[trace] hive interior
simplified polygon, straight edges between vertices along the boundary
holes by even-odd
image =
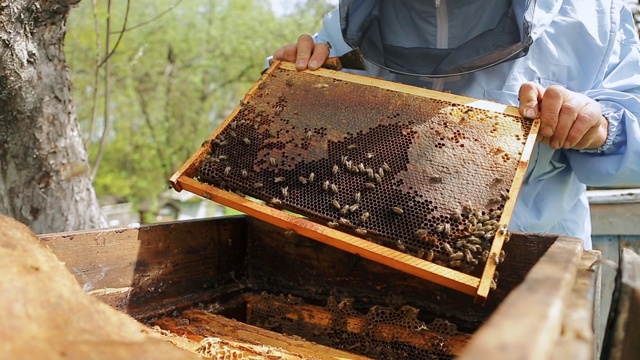
[[[501,216],[532,124],[518,116],[488,110],[465,104],[373,86],[369,86],[307,72],[299,72],[276,67],[268,72],[244,98],[236,110],[203,146],[208,154],[199,165],[196,177],[199,181],[262,201],[271,206],[297,213],[317,222],[429,261],[470,274],[487,261],[492,242],[497,232],[505,232],[510,218]]]

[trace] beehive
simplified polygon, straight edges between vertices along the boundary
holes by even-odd
[[[483,299],[492,284],[495,267],[503,258],[502,245],[508,237],[507,228],[537,131],[537,124],[519,117],[517,110],[497,104],[334,71],[298,72],[288,63],[276,62],[261,78],[224,122],[170,180],[174,188],[187,190],[299,233]],[[287,210],[303,217],[280,211]]]

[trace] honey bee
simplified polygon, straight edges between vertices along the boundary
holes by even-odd
[[[450,236],[451,234],[451,227],[449,223],[445,223],[443,232],[445,236]]]
[[[359,172],[363,172],[364,174],[365,170],[365,167],[363,163],[359,163],[357,166],[357,170],[358,168]]]
[[[472,263],[474,259],[475,260],[469,249],[465,249],[464,251],[464,255],[467,262]]]
[[[367,234],[367,230],[360,228],[356,228],[355,231],[358,235],[365,236]]]
[[[308,183],[309,181],[310,183],[314,181],[315,177],[315,175],[312,171],[309,175],[308,179]]]
[[[460,210],[457,209],[456,208],[451,216],[451,219],[457,222],[463,221],[462,220],[462,215]]]
[[[236,129],[237,125],[237,123],[238,122],[234,121],[230,123],[230,127],[233,129]]]
[[[361,199],[361,194],[360,192],[356,192],[354,195],[354,198],[355,204],[359,204]]]
[[[385,162],[384,161],[381,167],[383,170],[383,171],[387,172],[391,172],[391,169],[389,165]]]
[[[250,145],[251,143],[250,139],[249,139],[245,137],[244,139],[243,137],[243,141],[246,145]]]
[[[404,210],[400,207],[396,206],[392,206],[394,207],[391,207],[392,212],[399,215],[403,215],[404,214]]]
[[[490,217],[494,218],[495,219],[499,218],[501,216],[501,212],[500,210],[496,210],[491,213],[490,212]]]
[[[427,252],[425,260],[429,261],[433,261],[435,254],[436,253],[432,250],[431,250],[427,251]]]
[[[488,250],[484,250],[481,255],[481,258],[483,262],[486,262],[487,261],[489,256],[489,252]]]
[[[462,265],[462,261],[460,260],[454,260],[449,263],[450,268],[451,267],[461,267]]]
[[[330,184],[331,183],[327,180],[323,182],[322,186],[323,190],[327,191],[329,188]]]
[[[224,170],[224,175],[227,176],[229,175],[231,171],[231,167],[226,167]]]
[[[338,193],[338,189],[337,185],[333,184],[331,184],[330,187],[332,192],[334,193]]]
[[[344,218],[340,218],[338,221],[339,224],[346,226],[350,226],[351,224],[350,220]]]
[[[208,200],[211,200],[211,195],[209,193],[205,192],[202,195],[202,197]]]
[[[337,222],[329,221],[328,223],[327,221],[327,226],[331,228],[335,228],[339,226],[339,223]]]
[[[337,200],[333,199],[331,202],[332,206],[337,209],[341,209],[341,205],[340,204]]]
[[[371,168],[366,168],[365,171],[367,174],[367,175],[370,179],[374,179],[374,170]]]
[[[467,243],[477,245],[481,243],[481,240],[477,238],[474,236],[470,236],[466,239]]]
[[[406,250],[406,248],[403,242],[399,240],[397,240],[396,245],[398,249],[399,250],[403,252],[407,251]]]
[[[501,250],[499,255],[498,257],[500,261],[500,263],[504,262],[504,260],[506,256],[506,254],[504,250]]]
[[[280,199],[276,198],[272,198],[270,201],[271,204],[274,205],[281,205],[282,203],[282,201]]]
[[[500,259],[497,253],[494,252],[490,254],[491,259],[495,262],[496,265],[500,264]]]
[[[437,175],[434,175],[429,178],[431,182],[437,183],[441,183],[442,181],[442,177]]]
[[[375,179],[378,184],[382,183],[382,177],[378,174],[374,174]]]
[[[368,152],[369,153],[365,153],[365,158],[370,159],[374,157],[374,153]]]
[[[333,175],[337,175],[337,174],[339,170],[339,169],[338,165],[333,165],[332,171]]]
[[[425,251],[421,249],[420,249],[416,255],[417,257],[422,259],[423,257],[424,259]]]
[[[419,229],[415,231],[416,238],[418,238],[420,240],[424,240],[424,238],[428,235],[428,231],[424,229]]]
[[[364,183],[365,190],[366,189],[372,190],[375,189],[375,184],[368,182]]]
[[[344,205],[346,206],[343,206],[340,212],[343,214],[347,214],[348,213],[350,208],[349,205]]]
[[[280,115],[283,110],[283,107],[279,105],[277,107],[276,105],[275,111],[275,115]]]
[[[232,130],[227,131],[229,132],[229,133],[232,137],[236,137],[238,135]],[[236,123],[231,123],[234,124]]]
[[[253,184],[253,188],[258,189],[258,188],[262,188],[263,187],[263,183],[259,182],[257,182]]]
[[[370,213],[368,212],[363,212],[360,218],[361,222],[365,222],[369,219],[370,215]]]
[[[451,256],[454,252],[451,246],[447,243],[444,243],[442,244],[443,248],[448,255]]]
[[[384,168],[379,168],[378,173],[378,174],[381,179],[384,178],[385,174],[384,170],[382,169]]]
[[[463,210],[468,213],[470,214],[475,212],[475,210],[471,202],[467,202],[467,204],[463,205]]]
[[[500,192],[500,196],[502,200],[506,201],[510,199],[510,197],[508,193],[509,192],[507,192],[503,190]]]
[[[348,157],[349,156],[343,155],[341,157],[341,161],[342,165],[346,165],[346,164]]]
[[[287,179],[284,177],[275,177],[274,180],[275,183],[283,182]]]
[[[305,136],[307,140],[311,139],[311,138],[313,134],[313,133],[310,129],[305,135]]]
[[[463,259],[464,255],[462,252],[456,252],[452,254],[449,257],[450,260],[459,260]]]
[[[303,176],[299,176],[298,178],[299,182],[305,185],[307,184],[307,179],[304,177]]]
[[[497,285],[496,281],[492,279],[490,284],[490,288],[491,290],[495,290],[497,289]]]
[[[493,198],[488,199],[488,203],[491,204],[498,204],[502,202],[502,200],[501,199],[496,197],[491,197]]]
[[[220,146],[224,146],[227,145],[228,142],[225,140],[221,141],[219,144]]]
[[[348,170],[350,171],[352,167],[352,161],[348,160],[347,159],[344,163],[344,165],[347,169]]]
[[[269,162],[271,166],[276,166],[277,164],[276,159],[272,157],[269,157]]]
[[[284,197],[288,197],[289,193],[288,192],[288,187],[283,187],[281,188],[281,192],[283,196]]]
[[[242,171],[241,169],[241,175],[244,179],[245,178],[248,176],[248,172],[247,171],[243,169]]]
[[[355,144],[351,144],[347,146],[347,149],[353,149],[357,148],[357,145]]]
[[[226,155],[219,155],[218,158],[220,160],[224,160],[228,159],[228,156]]]
[[[354,212],[359,208],[359,204],[352,204],[354,205],[349,206],[349,210],[350,212]]]

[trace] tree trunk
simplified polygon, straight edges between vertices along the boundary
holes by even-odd
[[[66,19],[71,6],[76,5],[81,0],[0,0],[0,212],[12,217],[27,225],[36,233],[41,233],[96,228],[105,225],[89,174],[88,156],[84,147],[71,96],[70,82],[63,49]]]

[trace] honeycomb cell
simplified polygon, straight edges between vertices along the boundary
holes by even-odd
[[[489,250],[497,231],[503,231],[509,220],[500,218],[532,124],[519,117],[435,99],[334,79],[330,81],[312,73],[275,69],[253,93],[247,94],[235,113],[205,145],[209,153],[199,166],[197,179],[217,187],[259,199],[270,205],[304,215],[309,219],[400,251],[467,273],[476,273],[487,260],[483,253]]]

